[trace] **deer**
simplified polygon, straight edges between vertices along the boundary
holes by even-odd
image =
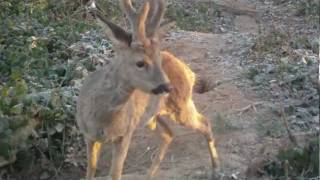
[[[131,0],[120,0],[121,8],[129,20],[132,32],[127,31],[110,21],[99,11],[94,12],[97,22],[112,42],[115,55],[114,59],[107,65],[93,72],[86,77],[80,90],[77,103],[76,120],[80,131],[84,136],[87,149],[87,161],[86,180],[92,180],[95,175],[100,152],[102,144],[112,143],[112,157],[110,173],[113,180],[121,180],[123,168],[133,134],[140,121],[146,120],[146,126],[162,140],[148,173],[148,179],[153,179],[174,137],[173,132],[166,121],[172,121],[203,134],[207,142],[212,163],[213,172],[219,168],[218,154],[215,147],[215,143],[212,133],[210,119],[198,112],[192,98],[193,87],[195,83],[195,75],[187,65],[168,51],[161,51],[158,33],[165,8],[165,0],[150,0],[143,5],[138,12],[133,6]]]

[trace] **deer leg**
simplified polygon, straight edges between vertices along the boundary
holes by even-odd
[[[99,157],[101,147],[101,143],[97,142],[98,141],[86,140],[87,152],[87,165],[86,180],[92,180],[95,175],[97,166],[97,162]]]
[[[196,126],[191,127],[203,134],[207,141],[208,146],[212,163],[212,166],[214,170],[217,170],[219,168],[219,164],[217,151],[215,145],[215,141],[213,137],[211,125],[210,121],[204,116],[201,114],[199,114],[198,119],[199,124]]]
[[[124,162],[126,158],[128,152],[129,146],[131,139],[132,133],[129,133],[117,141],[113,143],[113,150],[112,163],[111,172],[112,180],[121,180],[122,173]]]
[[[215,142],[213,137],[212,132],[211,124],[207,117],[198,112],[193,102],[194,101],[189,101],[189,104],[188,104],[180,109],[180,114],[176,114],[176,121],[178,122],[182,125],[186,127],[197,131],[204,135],[205,139],[206,138],[210,154],[212,165],[213,171],[216,172],[219,168],[219,164],[217,151],[215,147]]]
[[[160,136],[161,140],[162,141],[155,158],[153,161],[149,171],[148,176],[150,178],[154,177],[156,173],[159,168],[161,162],[164,158],[168,148],[171,143],[173,139],[173,134],[171,130],[167,124],[161,117],[162,116],[157,116],[155,120],[151,120],[151,123],[157,123],[158,121],[159,126],[148,124],[148,127],[153,130],[155,129],[153,128],[153,129],[149,127],[155,127],[156,127],[156,131],[159,136]]]

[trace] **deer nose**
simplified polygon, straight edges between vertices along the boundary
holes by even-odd
[[[160,85],[156,88],[152,90],[152,93],[157,95],[158,94],[165,93],[169,93],[170,92],[172,88],[171,88],[170,84],[162,84]]]

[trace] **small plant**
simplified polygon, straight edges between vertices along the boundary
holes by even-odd
[[[115,21],[119,21],[123,16],[121,9],[119,5],[118,1],[110,0],[97,0],[97,2],[103,9],[106,14],[110,20]]]
[[[71,18],[71,11],[64,11],[68,8],[62,2],[56,4],[51,1],[38,0],[38,1],[27,1],[9,0],[0,2],[0,75],[0,167],[15,161],[17,152],[20,158],[24,151],[34,158],[39,151],[47,158],[54,163],[60,164],[64,158],[65,148],[71,138],[69,126],[74,125],[74,118],[75,106],[73,97],[75,94],[70,90],[71,82],[74,77],[76,64],[80,62],[69,62],[72,57],[68,47],[79,40],[82,33],[95,26],[81,19],[81,17],[75,18]]]
[[[311,28],[318,29],[319,27],[319,22],[320,18],[319,14],[320,8],[320,4],[318,0],[298,0],[293,3],[294,8],[296,12],[295,14],[298,16],[303,16],[307,19],[306,20]]]
[[[229,122],[228,121],[225,116],[224,114],[219,113],[218,112],[214,118],[215,122],[213,124],[215,125],[213,126],[214,130],[213,131],[217,133],[222,132],[233,131],[238,130],[242,127],[238,127],[234,125],[233,125]]]
[[[254,46],[253,45],[253,50],[258,52],[262,54],[259,55],[263,56],[264,54],[274,52],[283,46],[288,44],[288,39],[289,41],[287,34],[281,31],[279,31],[275,30],[265,35],[259,37],[256,42]]]
[[[280,150],[277,156],[277,160],[269,163],[264,168],[265,171],[275,179],[280,179],[289,178],[296,179],[315,178],[319,177],[319,139],[314,137],[305,147],[296,147],[284,149]]]
[[[189,9],[191,8],[187,8],[180,4],[176,3],[173,3],[168,6],[166,13],[166,17],[172,20],[176,21],[178,27],[183,28],[181,29],[188,30],[199,31],[208,32],[212,31],[211,23],[209,18],[207,17],[213,17],[214,15],[212,10],[210,10],[210,5],[207,3],[196,3],[196,5],[192,7],[192,10]]]
[[[253,79],[260,73],[258,69],[254,67],[250,67],[244,74],[245,77],[251,80],[255,80]]]
[[[257,117],[257,124],[256,128],[259,133],[261,136],[262,137],[268,136],[269,137],[279,137],[283,135],[285,131],[283,124],[280,118],[276,117],[270,117],[264,114],[259,114]]]
[[[297,15],[305,16],[309,16],[313,15],[315,16],[319,16],[320,3],[316,0],[306,0],[304,1],[300,0],[296,2],[295,1],[295,6],[297,13]]]

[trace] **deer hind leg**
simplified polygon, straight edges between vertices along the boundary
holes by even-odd
[[[86,140],[87,150],[87,165],[86,180],[92,180],[94,177],[96,172],[97,166],[97,162],[99,158],[101,147],[101,143],[97,142],[98,141]]]
[[[193,102],[192,101],[190,105],[189,103],[188,109],[183,112],[185,115],[181,117],[188,119],[180,119],[182,120],[177,119],[177,121],[181,123],[185,127],[193,129],[201,133],[206,139],[208,146],[212,163],[212,167],[215,172],[219,168],[219,164],[217,151],[215,147],[215,141],[213,137],[211,126],[211,124],[207,117],[197,112]]]
[[[207,118],[204,115],[200,114],[199,115],[199,120],[197,121],[201,122],[201,125],[197,128],[195,129],[198,131],[202,134],[203,134],[207,141],[208,146],[212,163],[212,166],[214,170],[220,169],[219,168],[219,164],[217,151],[215,145],[215,141],[213,137],[212,131],[211,124]]]
[[[131,141],[132,133],[129,133],[113,143],[112,163],[112,166],[110,170],[111,172],[112,180],[121,180],[122,172],[124,163],[128,152],[129,146]]]
[[[150,178],[154,177],[156,173],[159,168],[161,162],[164,158],[169,146],[171,143],[173,139],[173,135],[172,131],[168,125],[164,120],[162,116],[158,115],[149,121],[148,125],[149,129],[154,130],[156,130],[156,132],[160,137],[162,142],[161,143],[157,153],[155,157],[149,170],[148,177]],[[157,122],[159,126],[155,126],[157,125]]]

